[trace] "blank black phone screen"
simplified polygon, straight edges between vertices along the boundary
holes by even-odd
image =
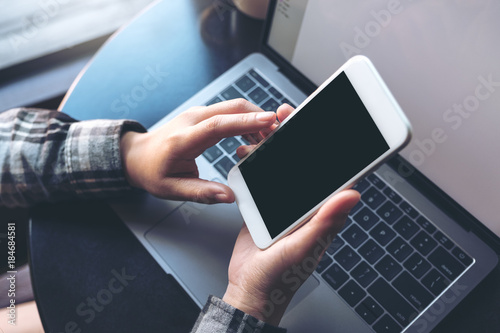
[[[264,144],[239,166],[242,175],[272,238],[275,237],[390,148],[389,147],[345,73],[341,72],[333,81],[276,132]]]

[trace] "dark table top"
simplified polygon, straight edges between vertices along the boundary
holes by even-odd
[[[124,225],[104,203],[80,203],[43,206],[34,211],[30,235],[30,255],[34,289],[42,319],[47,332],[114,331],[121,328],[127,331],[139,331],[145,327],[154,332],[168,326],[171,331],[185,331],[195,319],[198,309],[183,293],[174,280],[163,271]],[[105,44],[95,57],[61,109],[77,119],[134,119],[149,127],[219,75],[250,53],[257,51],[263,22],[244,16],[223,0],[166,0],[156,4],[137,18],[123,31]],[[500,268],[497,267],[446,319],[435,328],[434,332],[500,332]],[[168,315],[163,309],[176,305],[183,310],[179,316],[175,313]],[[143,83],[148,75],[156,80]]]

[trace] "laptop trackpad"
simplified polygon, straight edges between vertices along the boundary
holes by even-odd
[[[187,202],[180,206],[158,224],[145,234],[145,237],[165,261],[173,274],[186,289],[203,305],[210,294],[222,297],[228,284],[227,271],[234,244],[243,222],[236,204],[228,204],[206,205]],[[288,312],[302,299],[318,286],[318,281],[311,276],[297,292],[288,309]]]

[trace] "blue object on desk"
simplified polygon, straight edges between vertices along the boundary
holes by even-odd
[[[149,127],[213,79],[213,74],[193,68],[192,64],[211,66],[206,57],[210,57],[209,46],[203,42],[199,29],[199,17],[190,6],[182,3],[187,0],[157,1],[124,28],[119,31],[100,49],[68,93],[61,110],[79,120],[92,119],[134,119]],[[172,12],[176,13],[177,20],[171,20]]]

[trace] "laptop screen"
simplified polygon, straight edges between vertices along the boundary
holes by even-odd
[[[277,0],[267,42],[269,46],[317,86],[353,55],[364,54],[372,60],[412,123],[414,131],[413,141],[402,153],[408,161],[500,237],[499,209],[497,201],[500,196],[500,132],[497,127],[500,122],[500,34],[500,1],[490,1],[378,0],[346,1],[296,0]]]

